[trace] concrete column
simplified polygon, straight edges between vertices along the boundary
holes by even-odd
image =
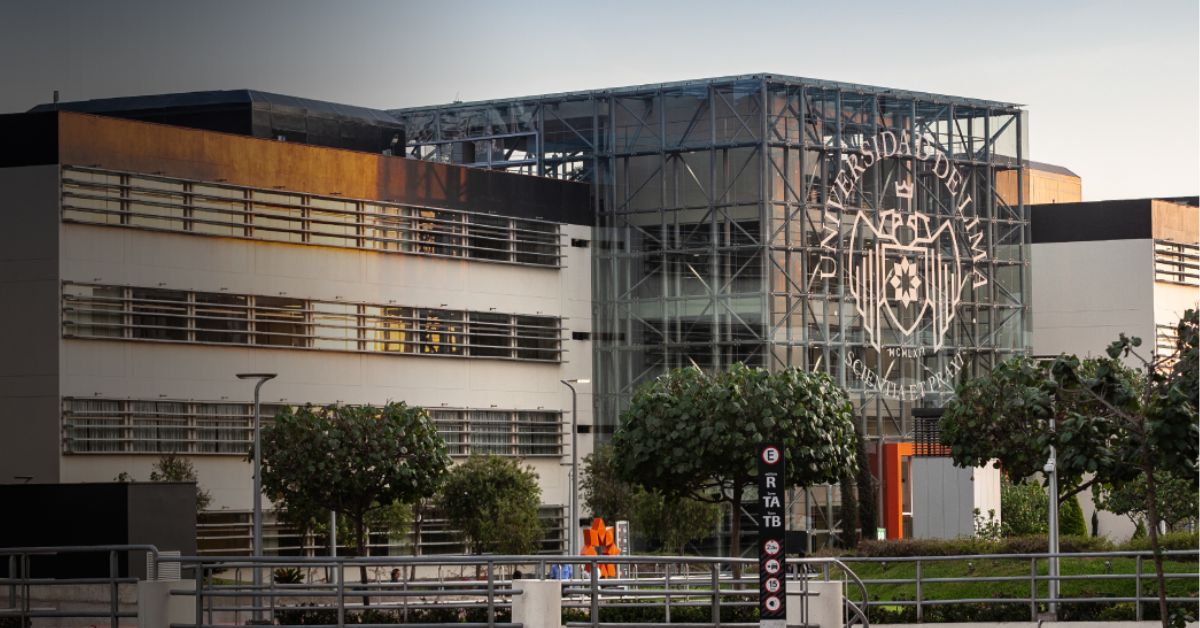
[[[787,624],[818,626],[822,628],[841,628],[844,624],[843,584],[839,582],[810,581],[807,584],[808,595],[807,600],[808,609],[807,622],[803,621],[803,607],[805,603],[804,582],[788,581],[786,586],[787,596]]]
[[[195,596],[172,595],[171,591],[186,591],[190,593],[194,591],[195,582],[188,580],[158,580],[156,581],[139,581],[137,586],[138,596],[138,628],[161,628],[176,623],[195,623]]]
[[[562,580],[536,580],[522,579],[513,581],[513,589],[522,593],[513,596],[512,621],[527,628],[561,628],[562,602]]]

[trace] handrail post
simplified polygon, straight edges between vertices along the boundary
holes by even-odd
[[[1136,621],[1142,621],[1143,616],[1142,599],[1142,577],[1143,558],[1141,554],[1136,557],[1135,564],[1135,617]]]
[[[118,623],[119,604],[118,591],[118,583],[119,573],[117,555],[117,550],[109,550],[109,557],[110,595],[110,624],[111,628],[119,628]]]
[[[592,626],[597,628],[599,624],[598,591],[598,557],[594,557],[589,559],[591,563],[590,576],[590,592],[591,596],[590,601],[590,610]]]
[[[489,627],[494,627],[495,623],[495,600],[494,579],[495,563],[489,559],[487,562],[487,622]]]
[[[30,614],[31,578],[30,557],[28,553],[22,554],[22,575],[24,592],[22,602],[22,621],[27,622],[31,621]]]
[[[1031,557],[1030,562],[1030,621],[1037,621],[1037,557]]]
[[[720,626],[720,600],[719,563],[714,561],[711,566],[712,601],[711,618],[714,626]]]
[[[196,627],[203,625],[203,584],[204,580],[203,575],[204,566],[202,562],[197,562],[194,572],[195,584],[195,588],[194,592],[195,598],[195,611]]]
[[[10,579],[8,599],[9,601],[9,606],[8,608],[15,611],[17,607],[17,587],[16,583],[18,578],[16,568],[17,563],[15,554],[8,555],[8,567],[7,572]]]
[[[337,604],[337,623],[339,628],[344,628],[345,624],[345,599],[344,576],[344,559],[338,558],[334,563],[335,573]]]
[[[664,621],[669,624],[671,620],[670,593],[671,563],[664,561]]]
[[[923,599],[922,576],[922,565],[920,559],[915,562],[915,590],[916,612],[916,620],[919,624],[923,622],[923,612],[922,603]]]

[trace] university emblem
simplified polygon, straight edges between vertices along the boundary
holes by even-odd
[[[954,317],[961,295],[963,283],[958,242],[949,221],[932,228],[930,216],[912,210],[912,184],[908,181],[896,184],[895,191],[898,207],[879,212],[877,224],[864,210],[857,213],[850,233],[848,269],[849,285],[869,343],[879,351],[883,327],[887,321],[907,341],[926,324],[931,324],[932,349],[938,351]]]
[[[849,350],[845,360],[863,388],[894,399],[919,400],[931,393],[948,394],[965,362],[949,341],[951,328],[968,284],[977,290],[988,284],[985,240],[972,192],[979,187],[970,171],[961,171],[934,138],[904,130],[883,130],[843,156],[842,165],[830,183],[820,226],[820,257],[812,279],[843,278],[863,331],[863,345]],[[864,175],[886,160],[896,181],[875,209],[863,205],[858,186]],[[836,246],[847,237],[845,249]]]

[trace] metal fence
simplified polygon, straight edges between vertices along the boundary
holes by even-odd
[[[623,626],[651,625],[757,626],[758,578],[752,571],[755,560],[702,557],[612,556],[575,557],[562,564],[561,558],[542,556],[438,556],[411,558],[380,557],[274,558],[239,558],[191,557],[181,559],[185,571],[190,571],[195,581],[194,589],[175,594],[194,597],[196,615],[192,623],[172,624],[172,628],[205,628],[256,619],[288,626],[344,626],[353,614],[356,625],[385,626],[396,621],[433,628],[450,625],[516,627],[512,620],[513,599],[523,593],[513,586],[518,577],[547,578],[570,567],[572,577],[562,580],[562,606],[567,627],[601,626],[603,614],[638,609],[646,614],[618,622]],[[851,592],[845,601],[846,625],[869,625],[861,604],[866,598],[866,588],[846,565],[833,558],[789,559],[789,582],[800,582],[801,617],[807,617],[808,581],[835,579]],[[601,578],[596,565],[616,564],[617,578]],[[249,583],[254,569],[267,571],[259,588]],[[391,580],[392,569],[400,570],[398,578]],[[676,620],[696,618],[683,624]],[[297,578],[303,582],[282,583]]]
[[[129,624],[139,614],[135,606],[120,601],[120,588],[138,583],[132,572],[139,555],[147,554],[147,579],[173,577],[176,572],[195,583],[172,594],[192,598],[196,614],[184,623],[172,623],[170,628],[207,628],[222,625],[244,625],[256,619],[285,626],[391,625],[397,621],[429,628],[449,626],[517,628],[512,618],[513,601],[522,595],[518,579],[559,577],[569,564],[573,577],[562,578],[562,606],[566,627],[594,626],[746,626],[757,625],[758,580],[754,560],[705,557],[619,556],[562,558],[547,556],[316,557],[181,557],[162,555],[152,545],[0,548],[0,565],[7,567],[0,588],[7,593],[6,604],[0,604],[0,616],[28,619],[72,618],[101,619],[112,628]],[[870,613],[884,607],[913,608],[917,622],[928,619],[931,608],[967,604],[1027,607],[1031,621],[1039,619],[1042,611],[1096,603],[1132,603],[1141,621],[1143,608],[1158,603],[1151,552],[1059,553],[1059,559],[1084,561],[1092,567],[1073,575],[1051,576],[1043,573],[1051,556],[1046,554],[1004,554],[924,557],[820,557],[788,560],[788,581],[800,589],[802,623],[806,623],[811,582],[837,582],[844,593],[845,625],[869,625]],[[1087,581],[1133,581],[1129,596],[1071,595],[1071,582]],[[1197,582],[1200,550],[1164,552],[1174,568],[1168,579]],[[90,585],[103,595],[86,604],[53,597],[56,590],[72,585]],[[82,559],[92,561],[66,578],[45,561]],[[972,583],[989,584],[987,596],[954,595],[950,589]],[[616,564],[617,578],[602,578],[596,565]],[[1063,594],[1049,599],[1048,582],[1063,582]],[[251,585],[255,569],[263,570],[262,586]],[[1171,603],[1197,603],[1193,597],[1169,597]],[[1121,574],[1120,561],[1126,568],[1132,560],[1133,572]]]
[[[916,621],[922,622],[929,608],[941,605],[977,604],[1020,605],[1028,607],[1030,620],[1038,621],[1042,607],[1053,613],[1057,607],[1102,603],[1133,603],[1136,621],[1142,620],[1144,605],[1157,605],[1158,599],[1153,553],[1149,551],[1112,551],[1098,552],[1061,553],[1056,556],[1061,560],[1091,559],[1104,566],[1104,572],[1069,575],[1051,575],[1041,572],[1055,555],[1045,553],[1031,554],[989,554],[923,557],[843,557],[840,561],[851,566],[877,565],[897,575],[888,578],[868,577],[861,579],[871,593],[866,609],[884,607],[915,607]],[[1067,595],[1062,591],[1064,583],[1087,581],[1133,581],[1133,595],[1104,597]],[[981,582],[994,584],[993,595],[986,597],[930,597],[930,587]],[[1197,581],[1200,550],[1163,551],[1165,559],[1177,562],[1190,558],[1191,570],[1165,573],[1165,579]],[[1019,563],[1029,566],[1022,575],[975,575],[976,564],[992,566]],[[930,575],[927,570],[944,571],[934,567],[958,562],[968,572],[961,575]],[[1117,559],[1133,559],[1133,573],[1114,572],[1111,562]],[[1021,583],[1026,595],[1005,595],[1004,583]],[[900,594],[881,600],[880,587],[901,587]],[[1197,597],[1168,597],[1168,603],[1197,603]],[[1060,582],[1060,593],[1051,599],[1048,584],[1052,581]]]
[[[146,552],[147,578],[154,579],[159,561],[159,551],[152,545],[103,545],[99,546],[83,546],[0,548],[0,559],[6,568],[0,583],[7,593],[7,605],[0,608],[0,617],[20,617],[24,626],[32,619],[53,618],[107,619],[111,628],[118,628],[122,619],[137,618],[137,611],[122,610],[120,600],[120,585],[136,585],[139,579],[131,575],[137,553]],[[37,600],[57,598],[53,590],[84,585],[107,589],[107,608],[96,608],[95,603],[75,602],[66,606],[39,606]],[[67,569],[80,575],[73,577],[54,577],[53,571],[64,571],[54,569],[43,563],[60,560],[74,562],[74,568]]]

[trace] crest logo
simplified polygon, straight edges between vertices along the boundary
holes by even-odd
[[[973,215],[972,172],[962,173],[933,138],[902,131],[885,130],[863,141],[857,152],[847,153],[832,182],[821,218],[821,256],[810,281],[843,276],[862,327],[863,346],[845,357],[864,387],[891,398],[917,400],[930,393],[948,393],[964,363],[961,356],[946,347],[967,284],[977,289],[989,283],[981,269],[987,257],[980,221]],[[886,160],[889,165],[878,177],[888,184],[873,203],[859,199],[858,184],[865,174]],[[847,242],[844,249],[837,248],[840,241]]]
[[[877,227],[865,211],[857,212],[850,235],[847,265],[850,290],[869,342],[877,351],[881,350],[882,324],[887,322],[905,338],[911,338],[923,323],[932,323],[933,351],[939,351],[961,298],[963,284],[958,243],[950,222],[943,222],[934,229],[927,214],[912,211],[912,182],[906,181],[895,185],[897,202],[908,206],[881,211]]]

